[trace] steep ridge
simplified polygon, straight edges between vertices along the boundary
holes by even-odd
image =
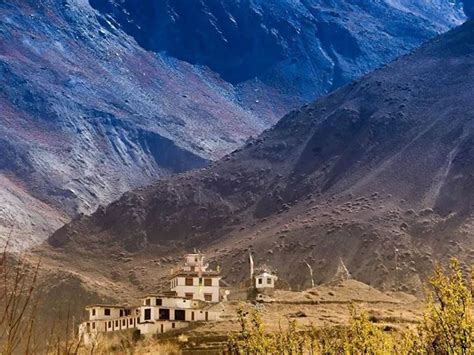
[[[294,97],[297,101],[314,99],[395,58],[460,21],[459,10],[448,1],[440,0],[429,2],[422,0],[411,1],[397,0],[377,2],[364,0],[356,2],[317,0],[294,1],[290,0],[267,1],[263,0],[230,1],[220,0],[201,0],[190,2],[185,0],[145,1],[138,4],[134,1],[91,0],[91,5],[119,24],[123,30],[132,35],[143,48],[172,56],[192,64],[204,65],[210,68],[224,79],[240,88],[260,83]],[[258,92],[251,95],[258,99]]]
[[[183,251],[198,247],[211,255],[213,262],[221,264],[229,282],[241,281],[247,275],[245,261],[248,251],[253,251],[259,262],[265,262],[279,269],[281,278],[294,287],[308,287],[308,278],[303,272],[306,261],[314,267],[317,282],[331,279],[340,257],[354,276],[364,282],[383,288],[387,287],[416,292],[434,263],[455,255],[464,262],[470,262],[474,256],[474,103],[474,20],[463,26],[433,40],[415,52],[327,96],[288,114],[274,127],[236,151],[207,168],[161,181],[149,187],[125,194],[121,199],[89,216],[78,219],[57,231],[41,249],[53,264],[106,278],[112,269],[116,282],[126,284],[129,289],[156,288],[160,276],[166,275],[166,267]]]
[[[94,211],[98,205],[108,203],[124,192],[168,175],[203,166],[243,144],[249,136],[256,136],[290,109],[331,90],[415,47],[423,41],[463,21],[460,9],[452,6],[448,0],[422,1],[359,2],[355,5],[340,1],[255,1],[227,2],[215,0],[203,1],[171,1],[39,0],[13,0],[0,3],[0,129],[2,140],[0,147],[0,187],[5,204],[0,207],[0,235],[5,236],[13,229],[15,247],[21,248],[43,239],[70,217]]]
[[[258,115],[242,108],[232,97],[232,89],[208,70],[191,66],[171,58],[152,55],[139,47],[134,40],[118,29],[103,26],[105,20],[85,1],[73,0],[63,1],[4,1],[0,5],[0,31],[2,38],[0,45],[0,128],[2,139],[0,150],[0,169],[2,180],[14,183],[19,192],[7,200],[13,209],[23,210],[30,218],[15,218],[5,206],[0,209],[0,231],[3,236],[13,226],[18,246],[43,238],[56,229],[66,217],[94,211],[100,203],[108,203],[129,189],[154,181],[162,176],[203,166],[240,144],[250,135],[268,126],[273,113]],[[43,223],[42,211],[23,198],[23,194],[47,204],[53,212],[50,225]],[[2,182],[1,189],[5,192],[10,188]]]

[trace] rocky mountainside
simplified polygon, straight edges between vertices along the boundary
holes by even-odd
[[[5,236],[12,227],[16,246],[21,247],[39,241],[70,217],[94,211],[100,203],[108,203],[129,189],[146,184],[167,175],[203,166],[239,146],[249,137],[270,126],[290,108],[308,99],[323,94],[417,46],[423,41],[461,22],[460,10],[446,1],[395,1],[385,2],[363,1],[355,5],[342,1],[193,1],[191,7],[189,1],[22,0],[0,1],[0,184],[2,204],[0,208],[0,235]]]
[[[341,257],[355,279],[379,287],[415,291],[420,289],[421,281],[436,261],[443,261],[454,255],[469,264],[474,256],[474,87],[474,20],[428,43],[415,52],[327,96],[288,114],[274,127],[236,151],[204,169],[161,181],[149,187],[125,194],[121,199],[89,216],[80,218],[57,231],[42,248],[52,264],[80,272],[90,278],[108,280],[119,289],[152,289],[184,251],[198,248],[212,256],[213,262],[221,265],[228,282],[237,283],[247,276],[247,252],[253,251],[258,262],[264,262],[279,270],[280,278],[294,287],[308,287],[305,262],[312,265],[317,282],[331,280]]]
[[[225,80],[243,90],[242,95],[251,95],[253,99],[264,100],[265,90],[246,90],[246,86],[258,84],[289,96],[298,102],[311,101],[316,97],[323,95],[414,48],[427,39],[459,22],[461,18],[459,9],[446,0],[427,1],[423,0],[412,0],[378,1],[366,0],[354,2],[327,0],[280,0],[276,1],[256,0],[231,1],[219,0],[199,0],[190,2],[185,0],[145,1],[139,3],[128,0],[90,0],[91,5],[101,12],[107,14],[107,18],[135,38],[142,47],[158,53],[164,53],[189,63],[207,66]]]

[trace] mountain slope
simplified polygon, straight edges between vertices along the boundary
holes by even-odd
[[[216,0],[185,2],[180,0],[155,2],[84,0],[14,0],[0,3],[0,129],[2,140],[0,147],[0,186],[6,205],[0,208],[0,234],[5,235],[13,228],[15,246],[23,247],[42,239],[70,217],[94,211],[98,205],[108,203],[126,191],[171,174],[203,166],[241,145],[249,136],[258,134],[291,108],[308,99],[320,95],[413,48],[426,39],[461,22],[460,10],[441,0],[433,2],[418,1],[362,2],[355,6],[338,1],[255,1],[225,2]]]
[[[121,199],[89,216],[78,219],[57,231],[42,249],[54,264],[107,278],[108,270],[114,270],[114,280],[128,288],[156,288],[157,280],[183,251],[198,247],[211,255],[213,262],[221,264],[229,282],[241,281],[247,275],[245,262],[248,251],[253,250],[259,262],[265,262],[279,269],[281,279],[296,287],[308,286],[309,279],[304,273],[306,261],[312,265],[318,282],[331,279],[341,257],[356,279],[380,287],[392,287],[404,290],[419,290],[422,278],[431,271],[434,262],[455,255],[468,264],[474,256],[474,100],[474,21],[470,22],[428,43],[415,52],[315,102],[285,116],[277,125],[232,154],[204,169],[161,181],[150,187],[125,194]],[[104,255],[116,255],[113,259],[105,260]]]
[[[191,2],[184,0],[148,1],[138,3],[127,0],[91,0],[91,5],[119,24],[124,31],[133,36],[142,47],[160,53],[164,53],[189,63],[207,66],[228,82],[244,89],[249,83],[261,83],[296,99],[312,100],[395,58],[455,24],[459,24],[461,18],[460,11],[448,1],[442,0],[427,2],[423,0],[409,1],[401,0],[377,2],[364,0],[354,3],[343,1],[311,0],[298,1],[290,0],[267,1],[261,0],[229,1],[219,0],[200,0]]]

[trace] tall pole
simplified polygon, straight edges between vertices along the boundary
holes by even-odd
[[[253,258],[251,252],[249,252],[249,256],[250,270],[250,275],[251,287],[253,287],[254,268],[254,263]]]
[[[395,251],[394,249],[395,255],[395,265],[396,281],[396,286],[398,286],[399,282],[399,275],[398,258],[398,248],[395,247]]]
[[[310,273],[311,281],[312,288],[316,287],[315,286],[313,275],[313,270],[310,264],[306,262],[306,264],[308,268]]]

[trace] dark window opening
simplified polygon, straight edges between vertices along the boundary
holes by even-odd
[[[175,320],[181,321],[185,321],[185,310],[175,310]]]
[[[123,317],[124,313],[125,312],[121,309],[119,312],[119,316],[122,317]]]
[[[150,306],[151,305],[151,301],[148,297],[145,302],[145,303],[146,306]]]
[[[92,329],[95,329],[95,322],[93,322],[92,325]]]
[[[271,278],[267,278],[267,284],[271,284],[272,282]]]
[[[126,326],[126,320],[123,320],[122,323],[123,326]]]
[[[193,293],[185,293],[185,298],[189,299],[193,299],[194,295],[193,297]]]
[[[206,293],[204,295],[204,300],[208,302],[211,302],[212,300],[212,294]]]
[[[161,309],[160,307],[159,312],[159,320],[169,320],[170,318],[170,310],[168,309]]]
[[[119,326],[119,322],[117,321],[115,321],[115,327],[118,327]]]
[[[210,278],[205,278],[204,281],[204,286],[212,286],[212,279]]]
[[[108,323],[108,328],[111,328],[112,327],[112,323],[110,320]]]
[[[125,310],[124,312],[125,316],[130,316],[131,314],[131,310]]]
[[[258,284],[262,284],[263,283],[263,279],[261,278],[258,279]]]
[[[162,299],[156,298],[156,306],[162,306]]]
[[[185,278],[185,285],[188,286],[193,286],[193,278]]]
[[[92,309],[92,316],[95,316],[96,314],[96,310],[94,309]]]
[[[104,315],[106,316],[110,316],[111,312],[111,310],[109,309],[104,309]]]
[[[144,312],[144,320],[151,320],[151,309],[145,309]]]
[[[173,321],[172,326],[173,330],[175,327],[175,323]]]

